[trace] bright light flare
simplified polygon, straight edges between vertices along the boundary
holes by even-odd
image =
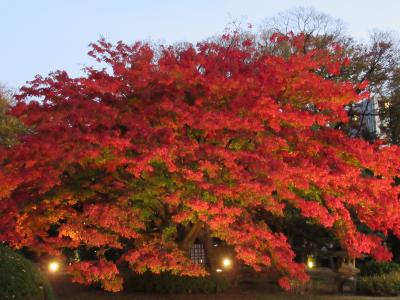
[[[307,266],[310,270],[311,269],[315,267],[315,261],[314,257],[310,256],[307,258]]]
[[[54,261],[53,261],[49,263],[48,266],[48,270],[53,273],[57,272],[57,270],[58,272],[60,268],[60,264],[58,262]]]
[[[313,261],[308,261],[307,264],[308,268],[312,269],[314,266],[314,265]]]
[[[231,266],[232,264],[232,260],[228,258],[224,258],[222,261],[222,263],[223,267],[227,268]]]
[[[220,269],[216,269],[216,272],[222,272],[224,270]]]

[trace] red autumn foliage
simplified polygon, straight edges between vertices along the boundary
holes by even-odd
[[[272,231],[267,221],[256,216],[261,210],[282,217],[288,204],[298,208],[304,217],[311,219],[334,232],[350,255],[369,254],[379,259],[390,259],[391,255],[377,233],[386,234],[389,229],[400,235],[398,188],[393,179],[398,176],[400,153],[396,146],[384,147],[347,136],[333,125],[348,121],[344,105],[363,98],[352,83],[329,79],[348,63],[337,46],[327,50],[293,51],[287,58],[260,52],[250,39],[241,44],[236,36],[225,35],[221,43],[205,42],[185,47],[160,47],[157,52],[145,44],[137,43],[131,46],[120,42],[114,45],[102,40],[92,46],[91,56],[107,65],[106,69],[87,68],[85,77],[70,78],[66,72],[56,72],[45,78],[39,76],[21,91],[18,105],[11,111],[30,129],[13,148],[0,148],[0,240],[16,247],[26,247],[38,252],[61,256],[64,248],[75,249],[82,245],[98,249],[98,261],[81,261],[70,267],[77,281],[84,283],[100,281],[105,289],[118,291],[122,285],[117,265],[125,260],[134,271],[168,271],[184,275],[204,275],[208,271],[192,263],[182,243],[182,230],[200,222],[212,234],[234,248],[238,259],[258,270],[273,267],[282,273],[280,285],[290,289],[290,280],[307,280],[303,264],[294,263],[295,254],[282,233]],[[295,48],[302,49],[303,36],[273,36],[274,43],[289,43]],[[103,254],[110,248],[119,250],[122,254],[118,261],[107,260]],[[357,231],[355,217],[373,233],[368,234]],[[312,189],[319,196],[311,199],[302,195]],[[362,176],[367,168],[374,176]]]

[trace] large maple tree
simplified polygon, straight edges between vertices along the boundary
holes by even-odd
[[[97,260],[75,262],[70,268],[77,281],[89,283],[99,280],[105,289],[118,291],[122,285],[117,266],[126,261],[134,271],[168,271],[183,275],[204,275],[211,270],[191,262],[188,252],[193,242],[201,236],[216,237],[234,249],[237,259],[257,270],[274,267],[282,276],[278,283],[288,289],[292,280],[307,280],[304,265],[295,262],[295,254],[283,233],[272,231],[268,218],[259,217],[266,213],[284,217],[287,205],[297,209],[304,217],[332,231],[349,254],[356,257],[366,253],[380,259],[390,259],[391,254],[382,244],[382,237],[390,230],[400,235],[398,188],[394,183],[399,170],[399,149],[348,137],[334,125],[348,120],[344,105],[364,98],[363,86],[335,79],[348,62],[337,45],[332,45],[323,50],[294,51],[304,46],[303,36],[272,36],[273,43],[290,43],[292,51],[281,56],[260,52],[252,39],[243,39],[233,34],[223,36],[220,42],[202,42],[195,46],[154,48],[142,43],[127,45],[121,42],[114,45],[102,40],[92,45],[91,56],[105,65],[104,69],[86,68],[86,76],[71,79],[66,72],[56,72],[45,78],[39,76],[21,91],[18,104],[11,110],[30,130],[11,148],[0,148],[0,239],[16,247],[27,247],[39,253],[61,255],[64,248],[76,249],[82,245],[96,250]],[[119,258],[113,261],[106,254],[109,249],[118,250]],[[369,231],[358,231],[359,223]]]

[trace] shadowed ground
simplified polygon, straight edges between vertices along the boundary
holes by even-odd
[[[366,297],[350,295],[339,295],[335,294],[334,278],[335,274],[327,269],[318,269],[310,273],[314,281],[306,288],[303,295],[292,293],[292,294],[283,292],[275,285],[267,282],[262,278],[252,279],[243,283],[238,287],[232,289],[228,292],[217,294],[194,294],[190,295],[184,294],[174,294],[168,295],[141,293],[127,293],[123,292],[117,293],[111,293],[99,290],[94,288],[71,283],[68,276],[60,274],[50,276],[50,280],[54,288],[58,300],[157,300],[161,299],[176,300],[248,300],[271,300],[275,299],[280,300],[289,299],[330,300],[377,300],[381,299],[388,300],[395,299],[399,300],[399,297]]]

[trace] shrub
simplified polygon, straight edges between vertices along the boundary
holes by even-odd
[[[359,293],[375,296],[396,296],[400,295],[400,272],[392,272],[392,273],[361,277],[358,282],[358,289]]]
[[[143,274],[131,273],[125,278],[124,290],[128,291],[143,292],[174,293],[209,293],[226,291],[229,288],[230,284],[226,278],[222,276],[206,276],[202,277],[182,276],[173,275],[167,272],[156,274],[147,272]]]
[[[0,299],[5,300],[11,299],[14,300],[50,300],[55,299],[50,285],[43,275],[41,274],[39,270],[32,262],[21,255],[4,246],[0,246]]]
[[[400,272],[400,265],[394,262],[379,262],[372,260],[365,264],[360,267],[360,275],[363,276],[367,276],[380,275],[387,274],[395,272]]]

